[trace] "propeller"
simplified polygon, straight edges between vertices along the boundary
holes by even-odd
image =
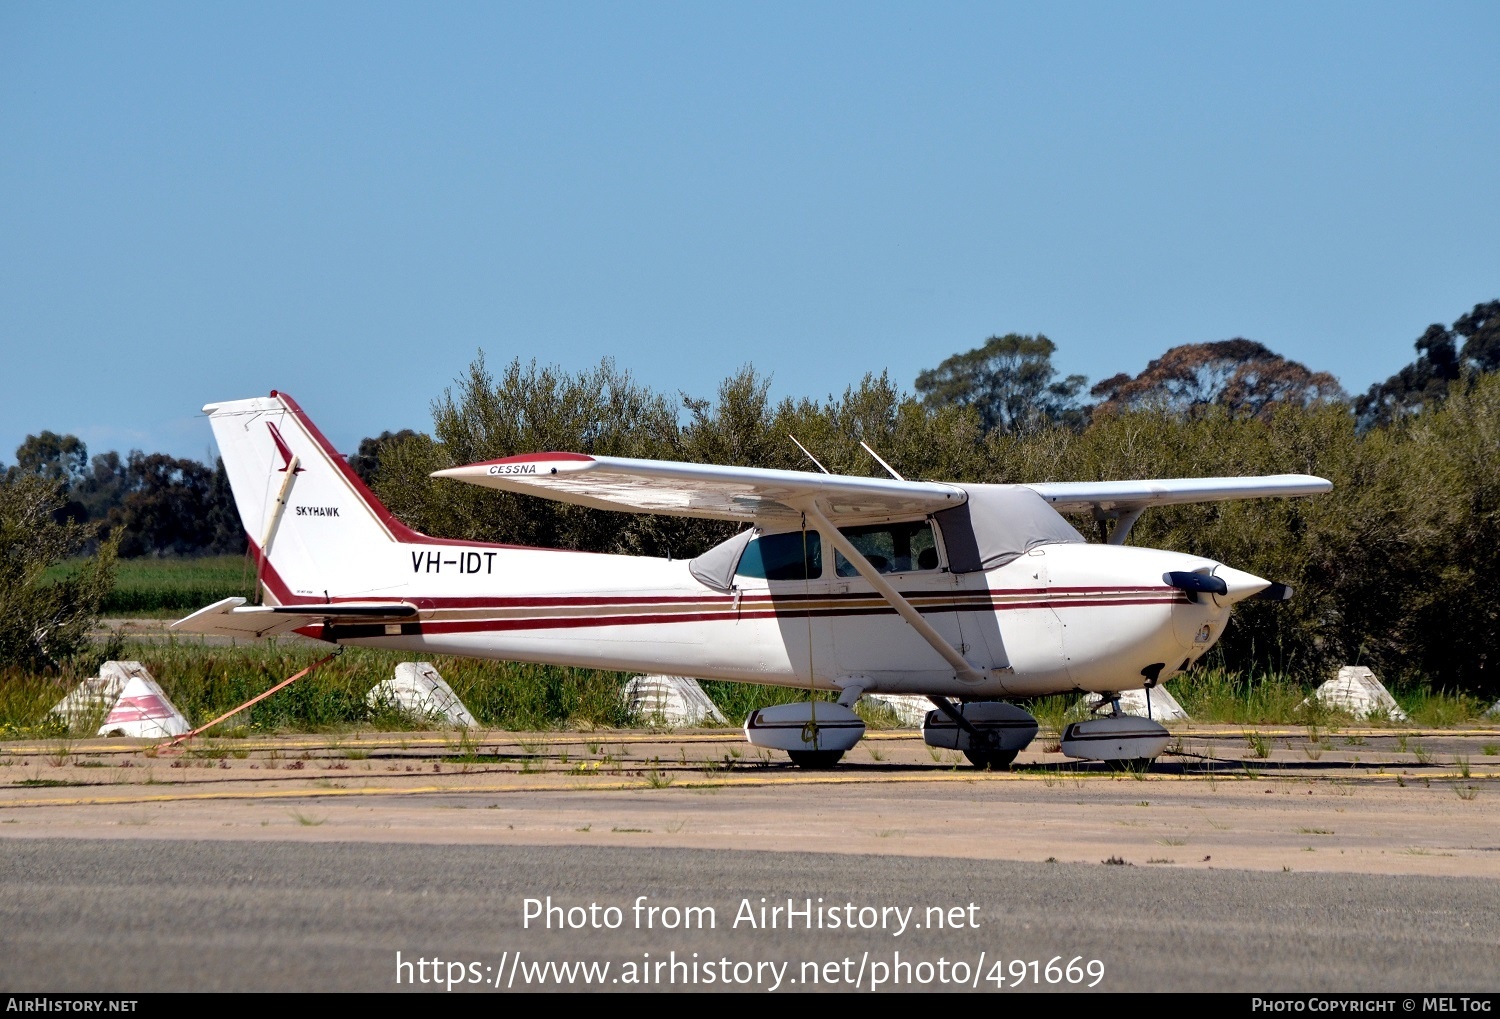
[[[1293,597],[1294,590],[1292,586],[1274,581],[1265,589],[1251,596],[1248,600],[1260,600],[1281,602],[1288,601]]]
[[[1217,604],[1226,605],[1243,600],[1288,601],[1292,596],[1294,588],[1285,584],[1271,581],[1220,564],[1213,573],[1174,571],[1163,574],[1163,583],[1187,593],[1191,601],[1196,602],[1202,594],[1211,595]]]
[[[1228,594],[1228,588],[1225,581],[1210,574],[1193,572],[1176,571],[1163,574],[1163,581],[1168,585],[1188,593],[1192,601],[1196,602],[1199,593],[1223,596]]]

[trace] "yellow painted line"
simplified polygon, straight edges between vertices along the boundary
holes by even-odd
[[[389,750],[441,748],[457,753],[485,747],[574,746],[590,744],[644,744],[745,743],[743,731],[737,728],[714,732],[689,733],[632,731],[604,731],[534,734],[494,731],[472,735],[424,733],[417,734],[355,733],[344,736],[303,736],[236,738],[209,735],[183,748],[186,754],[204,746],[226,751]],[[160,744],[157,740],[98,739],[33,741],[0,748],[0,756],[33,757],[59,754],[96,756],[138,754]],[[1500,727],[1480,729],[1320,729],[1320,735],[1330,738],[1354,737],[1373,738],[1500,738]],[[1169,730],[1174,737],[1208,740],[1240,740],[1254,735],[1266,738],[1306,737],[1309,727],[1216,726],[1210,727],[1174,726]],[[916,729],[869,730],[862,739],[885,741],[921,740],[921,731]],[[1057,738],[1057,732],[1043,725],[1037,739]]]
[[[15,800],[0,804],[0,808],[94,806],[203,801],[242,801],[386,796],[400,797],[442,794],[461,795],[635,791],[657,791],[668,788],[690,789],[836,785],[869,785],[899,783],[1007,783],[1070,780],[1098,782],[1121,780],[1127,777],[1113,772],[983,772],[969,770],[922,774],[873,775],[802,774],[689,779],[674,778],[667,786],[655,787],[645,780],[589,784],[586,776],[556,776],[586,780],[564,786],[541,786],[530,783],[406,787],[372,786],[352,788],[294,788],[274,790],[231,790],[143,794],[106,797],[80,797]],[[1399,777],[1414,782],[1422,779],[1463,780],[1457,772],[1419,776],[1369,773],[1334,776],[1279,776],[1232,774],[1148,775],[1139,782],[1186,781],[1260,780],[1309,785],[1347,783],[1353,781],[1395,783]],[[1469,780],[1500,780],[1500,772],[1469,775]]]
[[[1213,728],[1175,727],[1170,729],[1173,735],[1195,738],[1239,738],[1243,736],[1257,735],[1269,737],[1284,737],[1307,736],[1309,729],[1316,728],[1321,737],[1340,738],[1345,736],[1406,738],[1466,738],[1500,736],[1500,727],[1471,729],[1440,729],[1358,728],[1327,727],[1309,724],[1295,727],[1270,727],[1258,728],[1252,725],[1237,726],[1232,731],[1220,725]]]
[[[642,744],[745,743],[743,730],[735,729],[709,733],[654,733],[634,731],[621,733],[578,733],[535,735],[493,732],[470,736],[424,734],[406,737],[389,734],[357,734],[344,738],[234,738],[207,736],[186,745],[172,757],[191,753],[197,748],[232,751],[350,750],[442,748],[458,753],[484,747],[567,746],[598,744]],[[87,755],[136,754],[159,745],[159,741],[112,739],[68,742],[63,740],[0,749],[0,755],[24,756]],[[867,731],[864,740],[920,740],[920,730],[893,730]]]

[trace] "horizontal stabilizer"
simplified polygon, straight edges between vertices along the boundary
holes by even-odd
[[[216,602],[171,625],[169,629],[179,632],[221,636],[255,638],[281,635],[310,625],[359,622],[363,623],[409,619],[417,614],[416,606],[405,603],[374,603],[344,602],[281,606],[248,606],[244,597],[233,597]]]

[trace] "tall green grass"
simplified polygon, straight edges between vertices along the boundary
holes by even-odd
[[[427,728],[428,722],[368,705],[367,694],[376,683],[391,678],[398,662],[427,657],[484,726],[512,730],[638,726],[619,694],[628,674],[348,647],[340,656],[226,724],[259,732]],[[258,694],[327,654],[329,648],[298,642],[214,646],[187,640],[164,642],[129,641],[111,650],[117,658],[142,661],[191,723],[200,725]],[[1168,688],[1196,721],[1257,725],[1347,725],[1354,720],[1307,699],[1315,683],[1283,673],[1242,673],[1210,668],[1173,678]],[[44,738],[62,734],[59,726],[47,718],[51,709],[82,677],[82,673],[52,676],[0,670],[0,738]],[[1445,727],[1483,721],[1487,703],[1471,695],[1434,690],[1414,681],[1397,684],[1393,693],[1417,726]],[[706,681],[701,685],[734,727],[756,708],[806,699],[806,689]],[[1080,695],[1060,695],[1032,700],[1025,705],[1044,725],[1056,729],[1080,716]],[[864,709],[871,728],[890,727],[895,719]],[[818,699],[833,700],[826,691]]]
[[[483,725],[510,730],[540,730],[572,726],[626,727],[635,721],[618,694],[626,675],[604,671],[484,661],[350,647],[339,656],[225,724],[258,732],[321,731],[363,727],[389,729],[427,728],[428,722],[367,704],[367,694],[375,684],[391,678],[399,661],[429,659]],[[143,663],[170,699],[195,726],[227,712],[323,657],[332,649],[295,643],[211,646],[185,640],[161,643],[127,641],[120,656]],[[0,737],[35,738],[56,734],[46,715],[81,677],[34,676],[15,671],[0,674]]]
[[[249,717],[234,720],[255,730],[314,730],[367,725],[398,728],[421,727],[424,722],[371,707],[365,699],[373,685],[391,677],[399,661],[429,659],[478,720],[488,727],[518,730],[552,729],[567,725],[624,726],[633,722],[618,693],[625,675],[604,671],[488,661],[349,647],[338,657],[249,710]],[[327,654],[329,649],[298,644],[276,644],[216,647],[184,642],[153,644],[142,642],[126,650],[147,666],[169,696],[189,718],[200,724],[247,700]]]
[[[731,725],[740,725],[753,710],[778,704],[808,700],[808,690],[805,686],[800,688],[704,680],[699,683]],[[819,701],[833,701],[838,696],[834,693],[823,691],[816,694]]]
[[[1171,679],[1166,687],[1193,720],[1208,723],[1267,725],[1348,725],[1356,721],[1350,714],[1324,705],[1310,696],[1323,679],[1296,676],[1281,672],[1241,671],[1212,667],[1194,670]],[[1397,681],[1388,686],[1399,706],[1407,712],[1414,726],[1447,727],[1484,721],[1488,703],[1474,695],[1434,689],[1417,679]],[[1043,724],[1056,728],[1082,717],[1083,695],[1059,695],[1030,701],[1026,706]],[[1360,724],[1394,724],[1387,718],[1358,719]]]

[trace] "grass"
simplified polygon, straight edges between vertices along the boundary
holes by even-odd
[[[115,588],[101,609],[106,616],[161,616],[185,614],[228,597],[239,596],[249,598],[254,597],[255,577],[253,568],[242,555],[196,558],[161,558],[147,557],[118,560]],[[77,572],[84,560],[73,559],[49,568],[43,579],[60,580]]]
[[[753,710],[777,704],[809,700],[807,687],[784,687],[705,680],[699,683],[731,725],[739,725]],[[815,699],[824,702],[836,701],[837,694],[829,691],[818,691]],[[861,711],[868,725],[876,713],[868,715]],[[893,713],[890,717],[892,726],[896,725]]]
[[[630,727],[638,723],[618,696],[626,673],[434,656],[432,662],[484,727],[523,731]],[[190,721],[201,722],[229,710],[323,656],[323,647],[272,641],[214,647],[189,639],[158,642],[127,640],[109,656],[142,661]],[[230,739],[271,732],[331,732],[366,729],[390,731],[431,730],[432,722],[365,703],[372,685],[391,676],[397,662],[418,657],[412,653],[349,647],[339,658],[227,723],[213,735]],[[1314,702],[1303,705],[1315,681],[1282,672],[1198,669],[1172,680],[1171,691],[1197,721],[1259,726],[1293,724],[1333,730],[1354,720]],[[241,558],[123,560],[117,597],[105,612],[181,614],[232,594],[243,594],[247,571]],[[37,675],[17,669],[0,669],[0,740],[55,740],[69,735],[65,726],[48,713],[97,663],[67,671]],[[1430,689],[1414,680],[1391,687],[1417,725],[1439,727],[1480,720],[1489,702],[1470,695]],[[757,708],[809,698],[807,689],[703,680],[702,686],[733,725]],[[1070,693],[1023,702],[1043,726],[1056,730],[1080,715],[1081,697]],[[894,716],[861,703],[857,707],[872,730],[896,724]],[[1252,729],[1246,737],[1255,757],[1269,756],[1271,741]],[[1333,744],[1313,735],[1309,755],[1311,759]],[[1500,744],[1489,743],[1482,750],[1489,757],[1500,753]],[[603,743],[589,739],[589,754],[598,755]],[[57,577],[78,566],[72,562],[56,568]],[[928,748],[934,763],[946,759],[936,748]],[[1396,730],[1398,747],[1405,749],[1406,733]],[[93,728],[80,723],[76,735],[92,734]],[[819,692],[819,701],[832,701],[834,693]]]
[[[1308,688],[1296,678],[1282,672],[1239,672],[1215,667],[1189,672],[1171,680],[1170,691],[1191,717],[1197,720],[1247,724],[1285,724],[1291,722],[1321,721],[1329,712],[1314,699],[1304,708],[1303,703],[1308,697]]]
[[[437,656],[431,661],[484,726],[520,731],[550,730],[572,725],[619,728],[635,722],[618,694],[625,675],[608,671],[485,661]],[[233,708],[326,655],[322,647],[271,641],[233,646],[208,646],[192,639],[161,642],[126,641],[121,658],[141,661],[184,715],[194,721],[211,719]],[[285,731],[335,731],[360,728],[394,731],[432,728],[429,722],[368,704],[365,697],[373,684],[392,677],[396,663],[416,657],[411,653],[349,647],[342,655],[232,720],[238,735]],[[16,670],[0,670],[0,739],[55,738],[66,734],[65,727],[47,717],[52,707],[84,676],[75,674],[33,675]]]

